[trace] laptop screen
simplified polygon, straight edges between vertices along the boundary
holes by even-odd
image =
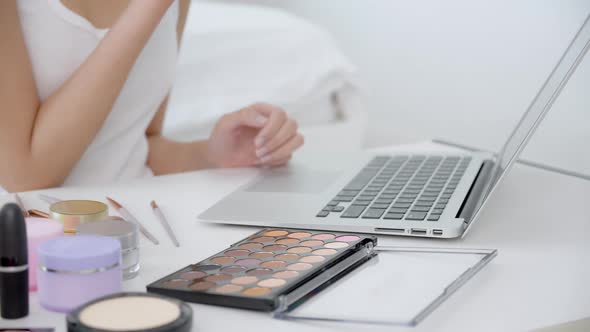
[[[584,57],[590,47],[590,16],[589,14],[555,67],[531,103],[514,130],[505,143],[498,156],[488,184],[487,191],[483,196],[477,208],[473,220],[477,217],[483,204],[489,195],[498,184],[525,146],[535,130],[551,107]]]

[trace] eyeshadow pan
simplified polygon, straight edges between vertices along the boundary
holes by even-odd
[[[324,244],[324,242],[319,240],[308,240],[300,243],[300,245],[305,246],[311,247],[320,246]]]
[[[262,250],[269,251],[277,252],[279,251],[283,251],[287,249],[287,246],[283,245],[275,244],[273,245],[269,245],[262,248]]]
[[[249,266],[254,266],[258,265],[261,261],[257,259],[249,258],[245,259],[241,259],[235,262],[236,265]],[[325,249],[323,250],[327,250],[329,249]]]
[[[280,254],[275,256],[275,257],[277,260],[286,261],[295,261],[299,259],[300,257],[299,255],[290,253],[288,254]]]
[[[325,260],[325,257],[321,256],[311,255],[309,256],[302,257],[299,261],[301,262],[308,263],[317,263],[321,262]]]
[[[225,252],[226,255],[235,257],[246,256],[251,252],[249,250],[237,249],[235,250],[229,250]]]
[[[293,247],[288,249],[287,252],[292,253],[298,253],[296,254],[302,253],[306,253],[311,252],[312,249],[308,247],[301,246],[299,247]]]
[[[337,249],[344,248],[349,246],[349,244],[345,242],[332,242],[324,245],[325,248]]]
[[[204,291],[216,286],[216,284],[212,282],[208,281],[199,281],[190,285],[189,288],[193,290],[200,291]]]
[[[273,270],[266,268],[255,268],[257,269],[253,269],[246,272],[247,275],[258,276],[260,276],[269,275],[273,273]]]
[[[242,294],[250,296],[261,296],[269,294],[272,290],[270,288],[258,287],[252,287],[242,291]]]
[[[274,278],[269,278],[271,279],[266,279],[259,282],[257,285],[263,287],[274,288],[282,286],[286,284],[286,281],[282,279]]]
[[[311,253],[315,255],[328,256],[333,255],[337,253],[337,251],[333,249],[319,249],[314,251]]]
[[[287,269],[297,271],[302,271],[310,269],[313,267],[311,264],[305,263],[295,263],[288,266],[287,265]]]
[[[299,240],[292,238],[282,238],[277,240],[276,239],[275,243],[285,245],[290,245],[295,244],[299,242]]]
[[[221,272],[229,273],[233,274],[242,272],[246,270],[247,270],[247,268],[243,266],[232,265],[232,266],[225,267],[221,269]]]
[[[226,256],[218,256],[220,257],[215,257],[209,260],[211,261],[211,262],[219,264],[226,264],[233,263],[236,259],[237,258]]]
[[[267,236],[283,236],[287,234],[288,234],[288,232],[283,230],[272,230],[267,232],[263,234]]]
[[[345,236],[340,236],[336,238],[337,241],[352,242],[356,241],[360,239],[360,237],[355,235],[343,235]]]
[[[228,274],[212,274],[214,275],[210,275],[204,279],[208,281],[215,282],[224,281],[232,279],[232,275]]]
[[[193,280],[201,278],[207,276],[207,273],[200,271],[188,271],[190,272],[185,272],[180,275],[179,277],[180,279],[189,280]]]
[[[282,268],[286,266],[287,264],[286,262],[282,261],[272,260],[274,261],[267,261],[260,264],[261,267],[270,268]]]
[[[254,252],[250,254],[249,257],[260,259],[262,259],[270,257],[274,255],[274,253],[270,252]]]
[[[297,277],[299,274],[298,272],[294,271],[286,270],[288,271],[283,271],[277,272],[273,274],[273,277],[278,278],[285,279],[289,279]]]
[[[240,291],[244,288],[243,287],[238,285],[230,284],[226,284],[216,288],[215,291],[222,293],[232,293]]]
[[[244,243],[238,246],[238,248],[243,249],[258,249],[262,247],[263,246],[261,243],[249,242],[248,243]]]
[[[253,242],[261,242],[259,243],[273,242],[274,240],[274,238],[266,236],[261,236],[263,237],[258,237],[251,240]]]
[[[231,283],[241,285],[245,285],[254,283],[258,281],[258,278],[254,276],[240,276],[242,277],[238,277],[231,280]]]
[[[293,238],[299,239],[303,238],[308,237],[312,234],[311,233],[305,232],[296,232],[289,234],[288,237]]]
[[[181,279],[174,279],[172,280],[171,280],[164,282],[164,286],[168,287],[169,288],[183,288],[188,286],[191,282],[192,281]]]
[[[218,269],[222,266],[214,264],[210,264],[208,265],[198,265],[193,267],[193,270],[205,271],[209,271]]]
[[[317,234],[312,236],[312,239],[319,240],[330,240],[335,238],[335,235],[326,233],[321,233],[323,234]]]

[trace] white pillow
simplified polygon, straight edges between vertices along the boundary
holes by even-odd
[[[336,47],[332,37],[319,28],[297,17],[275,9],[247,5],[192,2],[180,52],[176,81],[172,92],[165,124],[165,133],[193,131],[205,128],[200,136],[207,135],[214,122],[222,115],[258,101],[270,102],[284,107],[291,113],[309,112],[295,117],[309,122],[325,123],[335,118],[330,102],[334,94],[343,91],[354,91],[355,81],[355,69]],[[330,104],[330,107],[308,106]]]

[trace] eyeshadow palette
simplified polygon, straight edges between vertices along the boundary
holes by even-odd
[[[348,264],[345,260],[368,246],[375,246],[377,239],[373,236],[306,230],[276,229],[265,229],[196,264],[190,265],[147,286],[147,291],[177,298],[185,301],[218,305],[265,311],[273,311],[279,306],[279,297],[293,292],[315,279],[337,265]]]

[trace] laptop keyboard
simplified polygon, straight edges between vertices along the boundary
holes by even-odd
[[[320,217],[326,217],[335,214],[342,218],[383,219],[420,221],[425,220],[434,222],[438,221],[455,189],[460,181],[471,160],[471,157],[450,156],[446,157],[413,155],[414,156],[378,156],[373,159],[315,216]]]

